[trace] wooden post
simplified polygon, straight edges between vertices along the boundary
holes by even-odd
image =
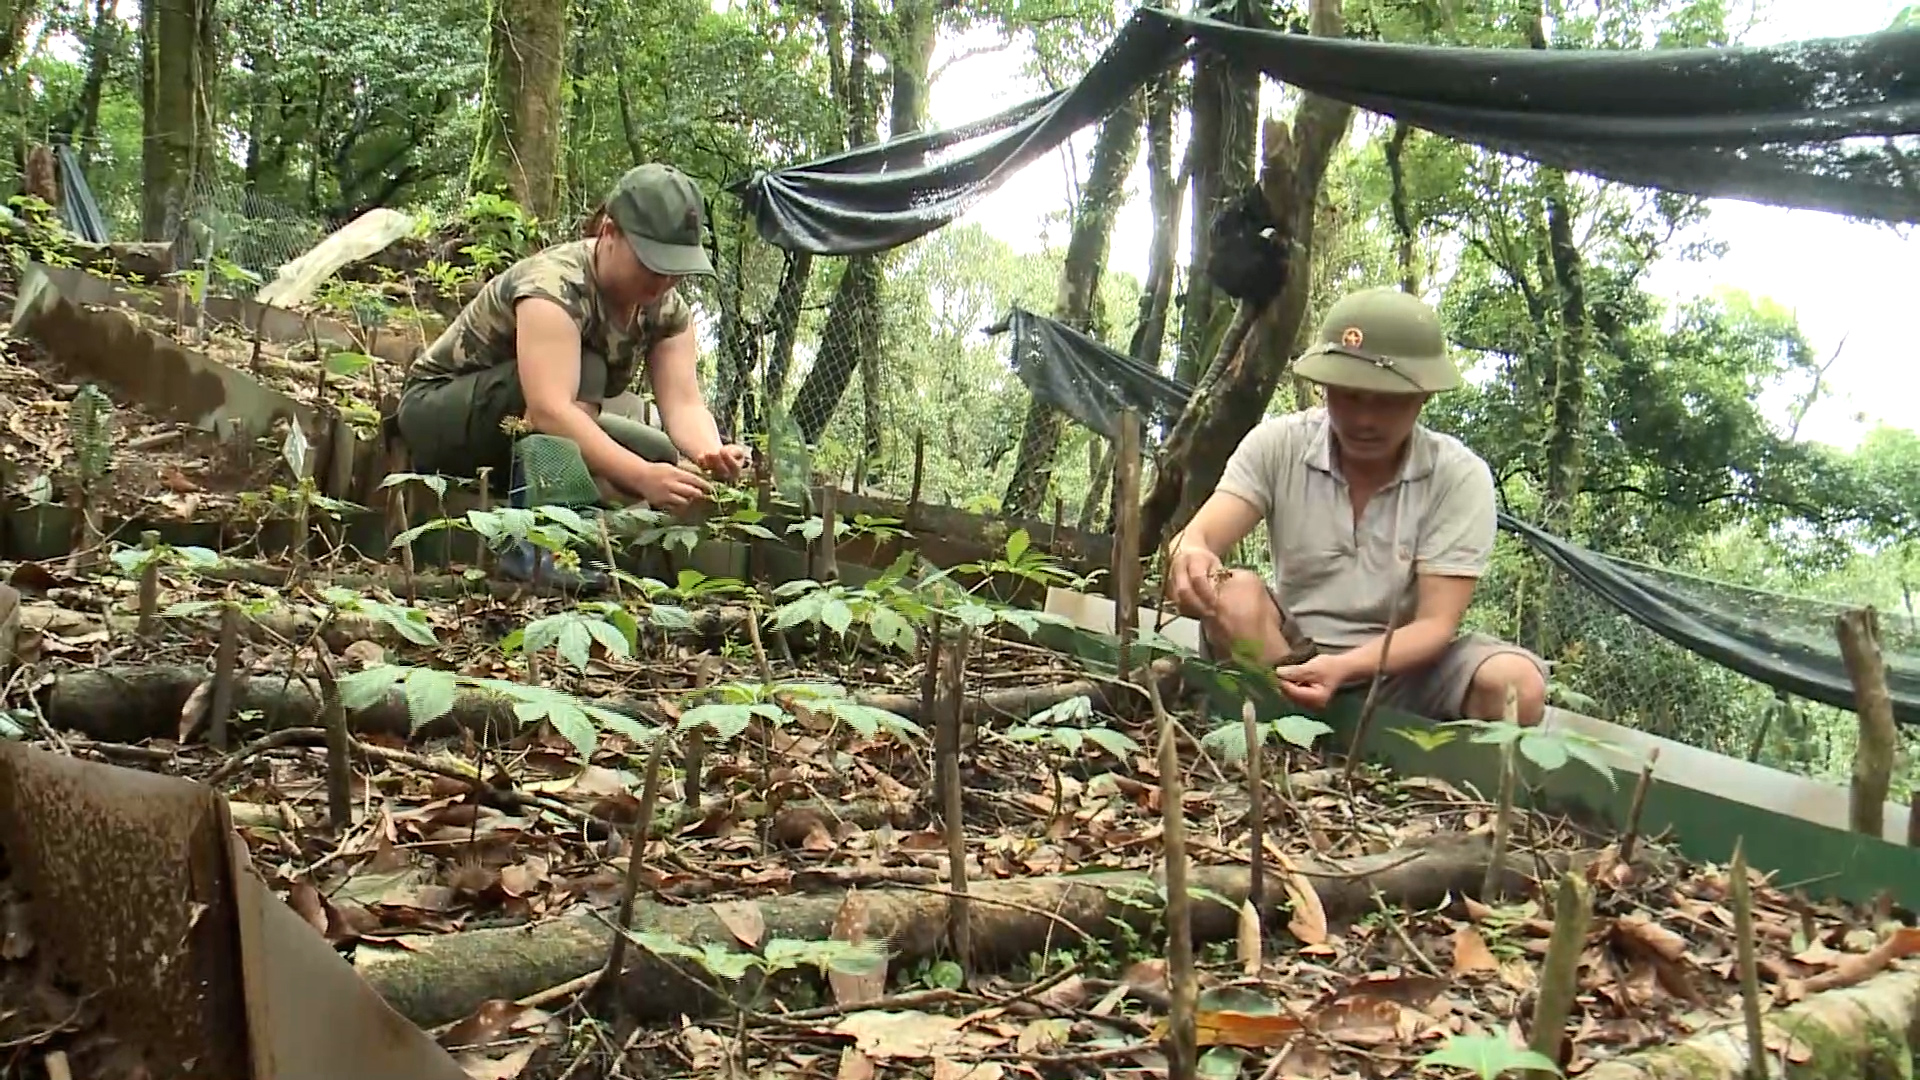
[[[923,490],[925,455],[925,438],[924,431],[916,431],[914,438],[913,464],[908,506],[907,526],[911,530],[918,528],[918,516]]]
[[[1110,581],[1115,602],[1115,629],[1119,642],[1119,676],[1125,680],[1131,670],[1131,641],[1136,636],[1139,564],[1138,549],[1140,538],[1140,423],[1137,411],[1127,408],[1120,413],[1115,462],[1115,492],[1117,515],[1114,523]]]
[[[1883,835],[1885,802],[1889,794],[1893,759],[1899,742],[1879,639],[1877,613],[1871,606],[1842,613],[1836,620],[1836,631],[1844,663],[1854,689],[1859,728],[1859,740],[1853,766],[1850,821],[1852,830],[1878,837]]]

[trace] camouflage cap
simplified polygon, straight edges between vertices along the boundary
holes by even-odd
[[[1321,385],[1384,393],[1423,393],[1449,390],[1461,385],[1461,377],[1449,354],[1437,313],[1421,299],[1389,286],[1351,293],[1333,304],[1322,322],[1316,341],[1293,366],[1295,375]]]
[[[704,199],[689,177],[668,165],[650,163],[634,167],[621,176],[606,198],[606,211],[632,245],[640,262],[653,272],[667,276],[714,275],[714,268],[702,243],[705,218]]]

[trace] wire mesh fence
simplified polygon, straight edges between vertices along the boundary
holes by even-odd
[[[248,292],[274,277],[280,267],[305,252],[327,235],[326,224],[313,215],[262,196],[242,184],[201,176],[194,179],[183,202],[179,228],[171,239],[176,267],[202,272],[209,289],[222,292]]]

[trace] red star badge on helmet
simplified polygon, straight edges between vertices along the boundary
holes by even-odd
[[[1350,348],[1358,348],[1363,344],[1364,338],[1363,332],[1358,327],[1348,327],[1343,331],[1340,339],[1343,346]]]

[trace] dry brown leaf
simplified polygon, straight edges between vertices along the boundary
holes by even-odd
[[[873,1060],[852,1046],[843,1049],[835,1080],[873,1080],[877,1075],[877,1069]]]
[[[1038,1005],[1057,1012],[1078,1009],[1086,1002],[1089,992],[1084,979],[1080,975],[1075,974],[1037,995],[1034,1000]]]
[[[749,949],[758,949],[765,934],[764,917],[757,902],[750,900],[735,900],[711,903],[708,908],[714,915],[741,944]]]
[[[533,856],[522,862],[502,868],[500,872],[500,888],[507,896],[520,897],[533,893],[547,882],[548,870],[546,860],[537,856]]]
[[[189,741],[210,708],[214,679],[208,678],[200,681],[180,708],[177,738],[182,743]]]
[[[457,1022],[440,1037],[443,1046],[458,1048],[478,1048],[496,1042],[508,1034],[523,1014],[533,1010],[507,999],[491,999],[483,1002],[465,1018]]]
[[[855,1038],[855,1047],[873,1059],[923,1059],[990,1050],[1003,1041],[997,1037],[962,1029],[962,1019],[918,1012],[870,1010],[847,1014],[838,1021],[832,1031]]]
[[[856,1005],[877,999],[884,995],[889,964],[882,962],[864,971],[844,971],[834,967],[828,971],[828,979],[837,1004],[844,1006]],[[867,940],[868,909],[865,895],[857,889],[849,888],[837,912],[829,934],[829,938],[859,945]]]
[[[1065,1045],[1070,1038],[1072,1028],[1070,1022],[1054,1018],[1047,1018],[1030,1022],[1021,1029],[1016,1039],[1015,1052],[1025,1055],[1051,1052]]]
[[[366,640],[351,641],[343,650],[342,658],[349,667],[356,670],[364,670],[385,663],[385,648],[377,642]]]
[[[1614,931],[1622,945],[1671,962],[1678,962],[1686,957],[1689,945],[1683,936],[1639,914],[1619,917],[1614,922]]]
[[[1405,1011],[1400,1003],[1388,998],[1365,995],[1356,995],[1341,998],[1316,1011],[1312,1018],[1313,1027],[1322,1034],[1340,1041],[1362,1045],[1377,1045],[1400,1040],[1401,1014]],[[1424,1022],[1417,1014],[1414,1023]]]
[[[480,1053],[472,1052],[459,1055],[455,1060],[471,1080],[516,1080],[525,1069],[539,1047],[532,1042],[518,1047],[501,1058],[495,1059]]]
[[[1167,962],[1164,958],[1149,958],[1134,962],[1121,973],[1120,982],[1126,986],[1141,989],[1164,991],[1168,985]]]
[[[1257,1014],[1233,1011],[1203,1011],[1197,1013],[1195,1018],[1197,1046],[1236,1046],[1246,1048],[1265,1048],[1282,1046],[1299,1035],[1306,1026],[1301,1019],[1285,1013]],[[1167,1037],[1168,1021],[1163,1017],[1156,1025],[1149,1039],[1160,1040]]]
[[[1453,936],[1453,974],[1458,975],[1498,971],[1500,965],[1477,930],[1469,925],[1458,928]]]
[[[1263,935],[1260,913],[1250,900],[1244,900],[1241,906],[1238,929],[1238,956],[1241,962],[1244,974],[1250,977],[1258,975],[1262,966]]]
[[[730,1072],[732,1040],[698,1025],[686,1024],[680,1031],[680,1041],[689,1058],[693,1074],[702,1076],[719,1075]]]
[[[1295,1039],[1288,1048],[1279,1066],[1279,1075],[1293,1080],[1298,1077],[1307,1080],[1323,1080],[1333,1075],[1331,1058],[1318,1044],[1308,1038]]]
[[[1812,993],[1853,985],[1883,970],[1894,961],[1920,952],[1920,927],[1900,927],[1867,953],[1848,956],[1831,970],[1808,978],[1804,984],[1805,992]]]
[[[1328,922],[1325,910],[1311,880],[1304,876],[1285,854],[1270,847],[1269,852],[1284,876],[1283,881],[1289,897],[1291,914],[1287,929],[1304,945],[1318,945],[1326,943],[1328,936]]]

